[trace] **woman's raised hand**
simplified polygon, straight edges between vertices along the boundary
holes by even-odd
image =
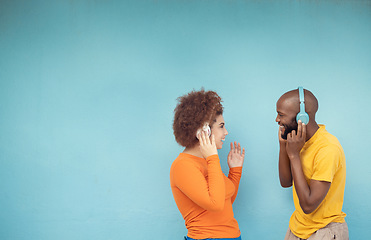
[[[241,148],[240,143],[235,142],[233,143],[235,144],[231,143],[231,149],[228,155],[227,159],[229,168],[238,167],[242,167],[244,162],[245,153],[245,149],[243,148],[241,152]]]
[[[205,159],[210,156],[213,155],[218,154],[215,142],[215,138],[213,134],[211,134],[211,139],[208,137],[205,131],[201,131],[199,139],[201,153]]]

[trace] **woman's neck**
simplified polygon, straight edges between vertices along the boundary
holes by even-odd
[[[200,149],[199,145],[196,145],[196,146],[189,148],[185,148],[183,152],[184,153],[185,153],[201,158],[203,158],[203,156],[200,150]]]

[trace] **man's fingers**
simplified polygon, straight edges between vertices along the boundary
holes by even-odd
[[[290,135],[293,139],[294,136],[296,136],[296,132],[297,131],[293,130]]]
[[[298,131],[297,135],[300,139],[302,135],[302,122],[300,119],[298,122]]]

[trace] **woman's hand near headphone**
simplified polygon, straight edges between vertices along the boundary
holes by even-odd
[[[207,135],[205,131],[201,131],[200,135],[202,135],[199,137],[200,149],[202,154],[205,159],[210,156],[213,155],[218,154],[215,142],[215,138],[213,134],[212,134],[210,138]]]
[[[235,142],[233,143],[235,144],[231,143],[231,149],[228,155],[227,160],[229,168],[240,167],[242,167],[244,162],[245,153],[245,149],[243,148],[241,152],[241,148],[240,143]]]

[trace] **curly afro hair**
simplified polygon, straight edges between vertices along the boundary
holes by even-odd
[[[178,98],[178,103],[174,111],[173,131],[176,141],[182,146],[189,148],[194,147],[198,142],[196,135],[197,130],[203,126],[207,121],[211,127],[215,120],[216,116],[223,114],[223,107],[221,103],[222,101],[221,97],[217,93],[213,91],[205,91],[203,88],[199,91],[193,91],[189,93]]]

